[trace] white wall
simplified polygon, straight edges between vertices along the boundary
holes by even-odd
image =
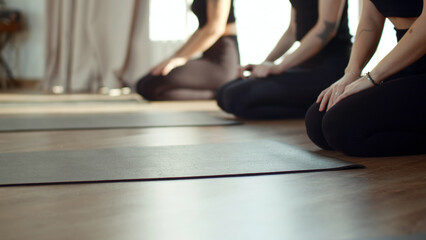
[[[5,50],[3,55],[9,64],[16,78],[21,79],[41,79],[44,77],[45,59],[45,0],[6,0],[6,6],[9,8],[21,11],[24,18],[24,22],[25,26],[24,30],[16,34]]]

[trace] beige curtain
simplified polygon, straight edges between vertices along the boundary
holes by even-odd
[[[77,92],[95,92],[107,88],[120,88],[127,85],[132,86],[137,79],[149,66],[149,50],[142,43],[149,43],[148,30],[148,18],[149,0],[47,0],[47,9],[46,64],[44,90],[51,91],[55,88],[63,89],[66,93]],[[145,44],[148,48],[150,44]]]

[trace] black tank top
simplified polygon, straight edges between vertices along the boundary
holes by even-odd
[[[417,17],[421,14],[423,6],[423,0],[371,0],[371,2],[375,5],[379,12],[380,12],[386,17]]]
[[[202,28],[207,22],[207,1],[209,0],[194,0],[192,4],[191,9],[196,16],[197,16],[199,23],[199,28]],[[227,23],[234,23],[235,21],[234,8],[234,2],[235,1],[231,0],[231,6],[228,18]]]
[[[290,0],[291,4],[295,8],[296,12],[296,37],[299,42],[313,27],[316,23],[318,19],[318,0]],[[348,17],[347,10],[348,6],[347,2],[346,2],[337,33],[334,39],[339,40],[346,42],[350,42],[352,37],[350,34],[348,24]]]

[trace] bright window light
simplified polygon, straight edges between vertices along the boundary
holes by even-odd
[[[149,19],[150,39],[153,41],[170,41],[183,40],[187,38],[188,24],[188,0],[150,0],[150,14]]]
[[[291,6],[289,1],[277,0],[235,0],[235,11],[237,22],[237,27],[240,51],[241,59],[241,64],[244,65],[251,63],[259,63],[263,61],[278,41],[289,25],[290,19]]]

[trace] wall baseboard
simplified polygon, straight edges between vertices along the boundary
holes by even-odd
[[[41,86],[42,80],[40,79],[14,79],[13,82],[7,81],[7,83],[8,84],[1,84],[0,87],[0,91],[3,92],[7,92],[26,91],[30,91],[32,92],[41,91]],[[6,81],[6,80],[2,79],[1,81]]]

